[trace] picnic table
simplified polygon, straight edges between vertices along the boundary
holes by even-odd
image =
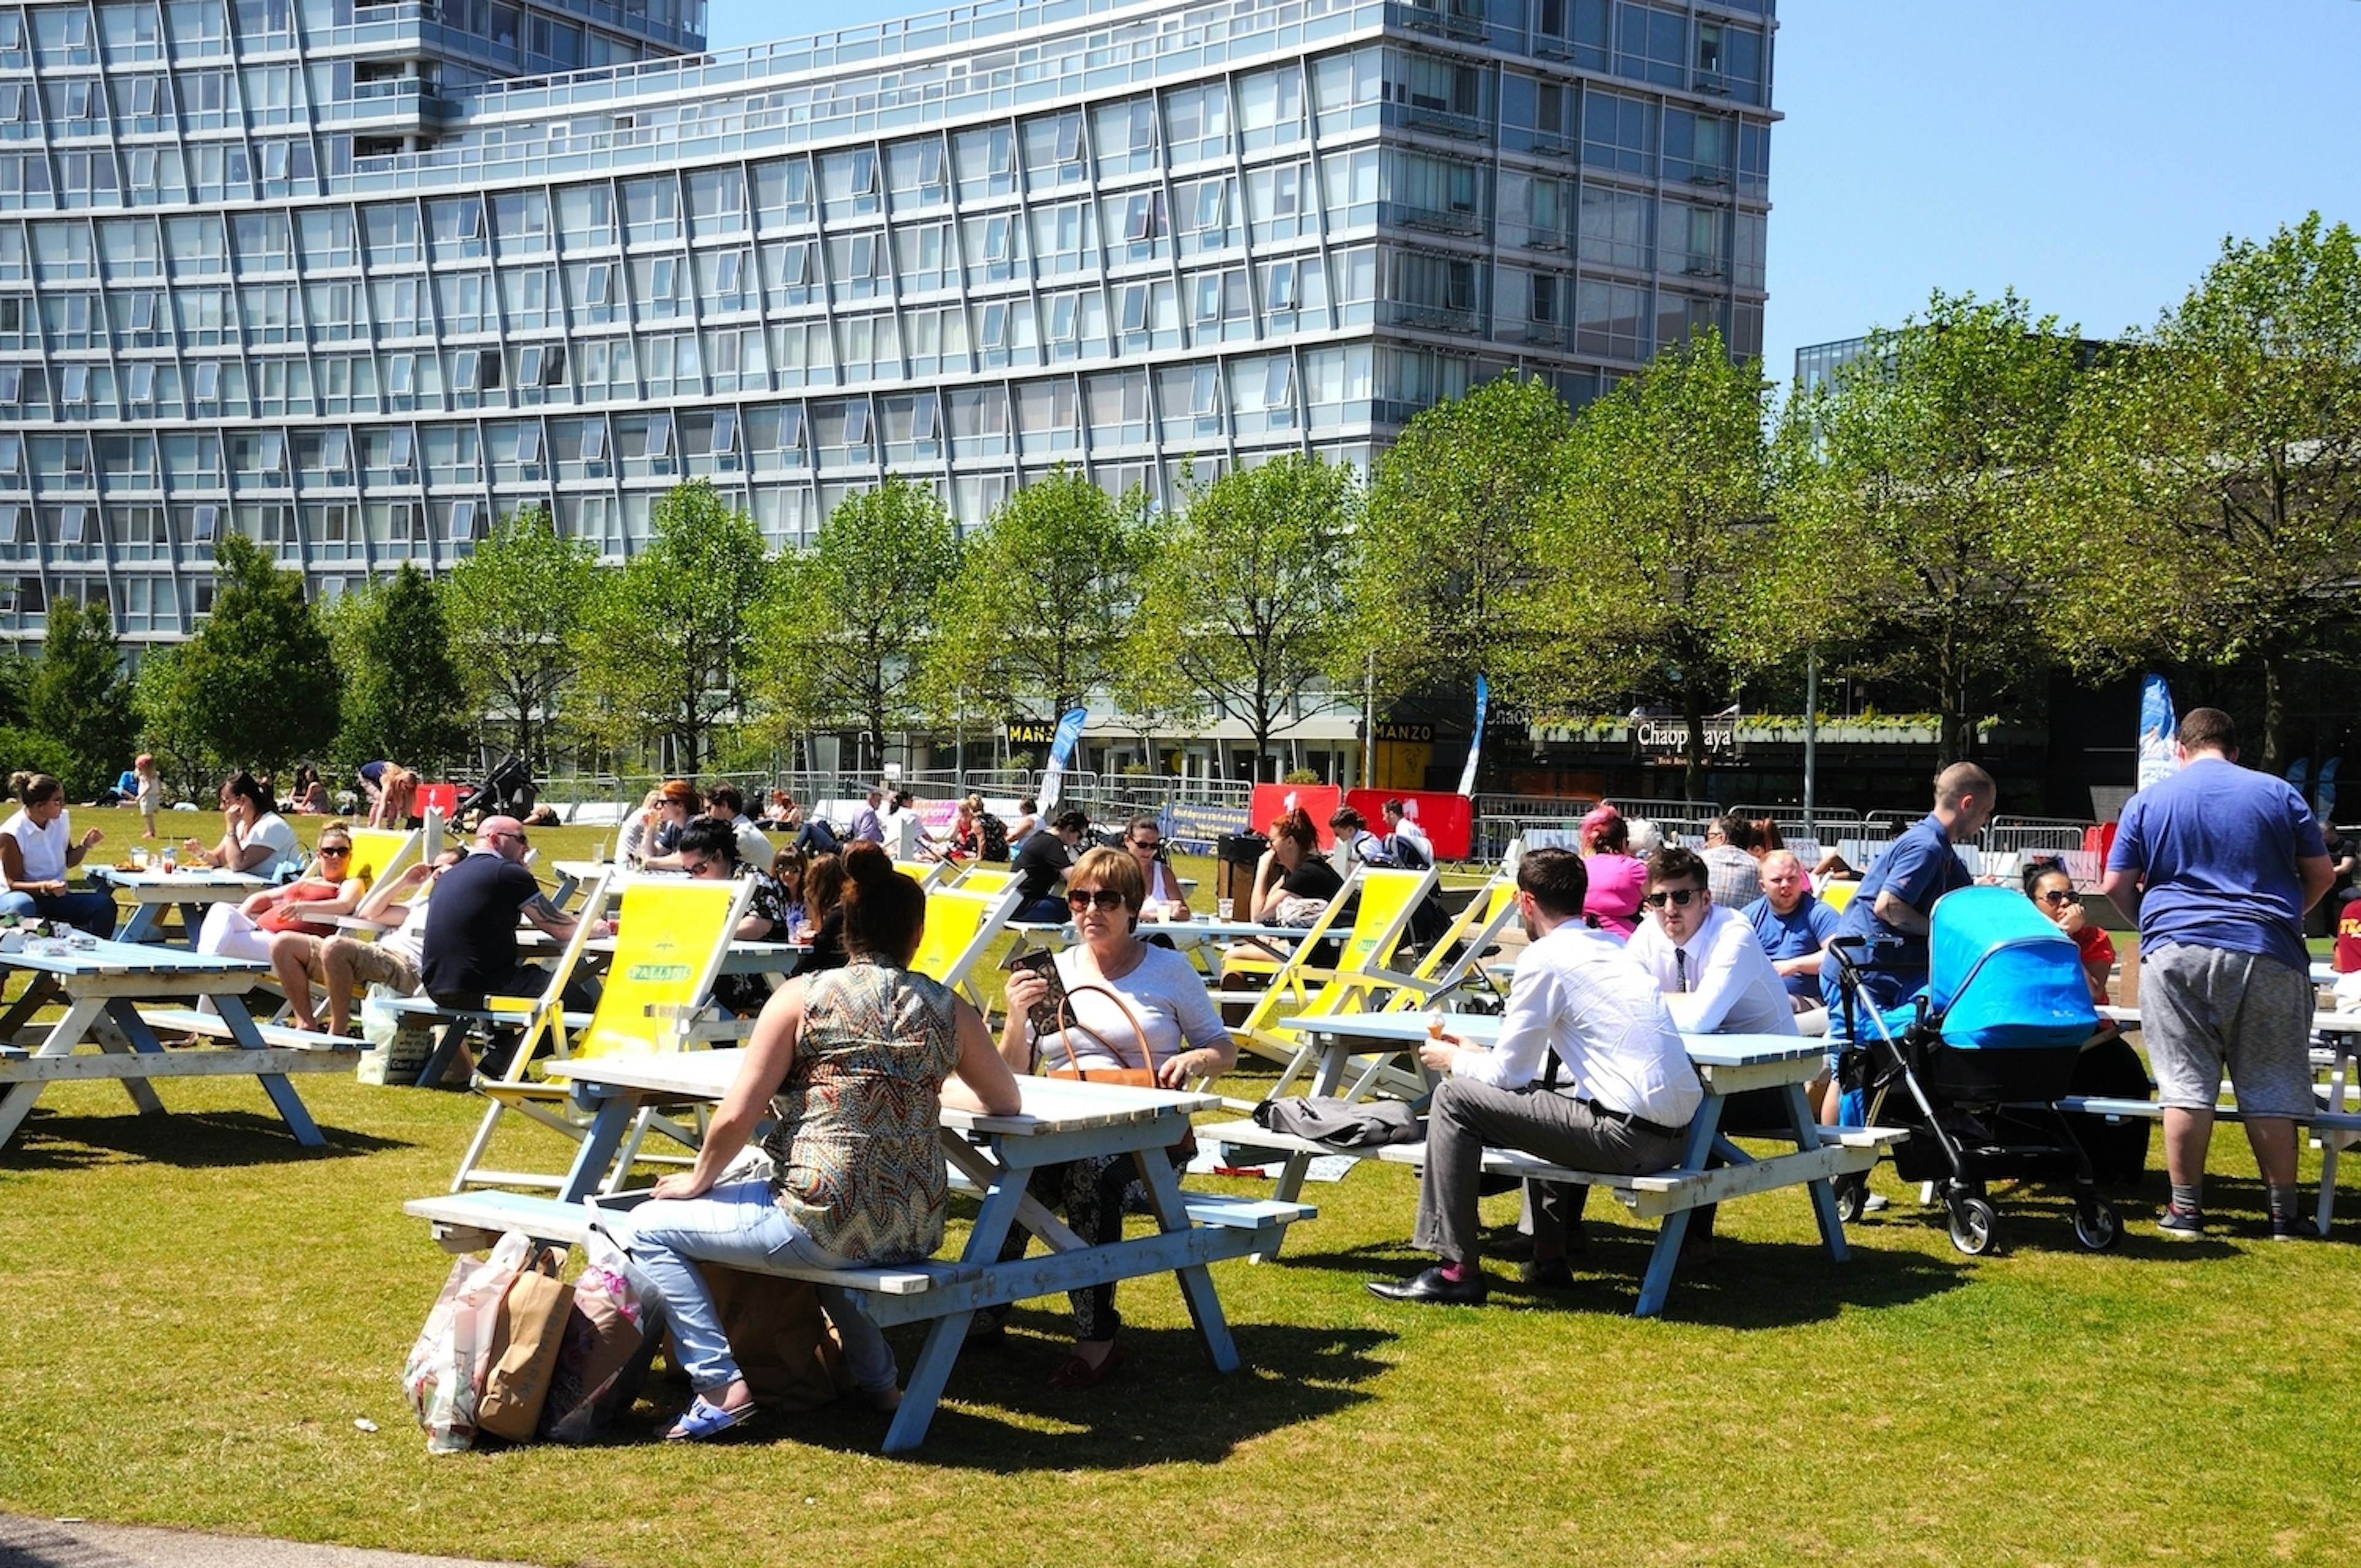
[[[208,907],[216,903],[240,901],[254,893],[278,885],[272,879],[247,872],[203,867],[166,872],[159,870],[126,872],[110,866],[91,867],[91,876],[129,894],[137,901],[133,917],[118,935],[122,941],[132,943],[164,943],[162,921],[167,909],[179,909],[183,928],[180,946],[193,950]]]
[[[926,1321],[929,1329],[883,1446],[886,1453],[910,1451],[923,1440],[976,1309],[1164,1272],[1174,1275],[1215,1370],[1235,1371],[1240,1363],[1207,1264],[1273,1245],[1286,1224],[1314,1212],[1303,1204],[1184,1193],[1164,1152],[1188,1131],[1191,1113],[1218,1106],[1215,1097],[1195,1093],[1022,1077],[1023,1109],[1007,1116],[942,1108],[940,1138],[953,1182],[975,1192],[981,1206],[958,1258],[835,1272],[781,1266],[772,1272],[844,1286],[862,1294],[866,1310],[883,1326]],[[620,1055],[549,1063],[549,1076],[571,1080],[577,1101],[593,1113],[592,1124],[556,1199],[489,1190],[413,1200],[404,1212],[431,1220],[446,1249],[471,1251],[511,1226],[553,1239],[577,1240],[588,1223],[582,1200],[595,1192],[641,1112],[663,1106],[719,1102],[735,1080],[743,1051],[729,1050]],[[1040,1167],[1106,1154],[1131,1154],[1146,1179],[1158,1232],[1089,1247],[1027,1192],[1028,1179]],[[997,1255],[1011,1225],[1020,1223],[1049,1245],[1049,1254],[1003,1263]],[[623,1207],[647,1198],[643,1190],[599,1201]]]
[[[255,1075],[299,1145],[319,1147],[325,1141],[286,1075],[298,1071],[352,1070],[358,1062],[358,1048],[268,1046],[241,997],[269,974],[262,964],[126,941],[46,939],[0,952],[0,973],[21,969],[33,976],[26,993],[0,1017],[0,1041],[9,1041],[41,1009],[61,1000],[67,1007],[35,1050],[0,1045],[0,1146],[10,1138],[49,1083],[67,1080],[117,1079],[143,1114],[165,1111],[148,1080],[155,1078],[236,1074]],[[212,996],[232,1043],[228,1048],[166,1050],[138,1010],[140,1003],[192,1003]],[[85,1040],[99,1046],[99,1055],[75,1054]]]
[[[1660,1312],[1669,1294],[1689,1212],[1700,1205],[1783,1187],[1805,1187],[1829,1256],[1839,1263],[1849,1256],[1830,1179],[1870,1169],[1883,1146],[1904,1136],[1894,1128],[1820,1128],[1806,1101],[1805,1086],[1823,1069],[1824,1042],[1797,1036],[1683,1034],[1683,1042],[1705,1095],[1688,1127],[1682,1158],[1675,1168],[1642,1176],[1564,1170],[1510,1149],[1487,1152],[1488,1172],[1608,1188],[1636,1215],[1664,1219],[1635,1309],[1638,1317]],[[1424,1012],[1339,1013],[1305,1023],[1321,1041],[1312,1094],[1336,1094],[1353,1057],[1367,1054],[1371,1040],[1413,1048],[1429,1037]],[[1739,1148],[1719,1128],[1729,1097],[1757,1089],[1777,1090],[1788,1114],[1780,1136],[1792,1141],[1794,1149],[1758,1157]],[[1201,1137],[1245,1146],[1287,1149],[1289,1157],[1273,1196],[1285,1202],[1297,1195],[1313,1156],[1353,1152],[1268,1131],[1251,1121],[1202,1127]],[[1498,1014],[1446,1014],[1447,1031],[1473,1046],[1497,1041],[1504,1020]],[[1425,1146],[1420,1143],[1383,1146],[1364,1157],[1412,1165],[1422,1163]],[[1729,1164],[1708,1170],[1707,1157],[1716,1153]]]

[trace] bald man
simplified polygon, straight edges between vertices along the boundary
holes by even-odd
[[[497,816],[483,819],[469,855],[444,873],[427,907],[419,972],[423,988],[439,1006],[466,1010],[480,1009],[489,995],[538,995],[547,981],[544,975],[522,971],[516,938],[519,918],[528,920],[561,943],[572,938],[577,921],[550,904],[524,862],[530,844],[523,826],[515,817]]]
[[[1973,880],[1952,848],[1977,839],[1993,816],[1996,789],[1991,775],[1974,762],[1959,762],[1944,770],[1937,778],[1933,811],[1894,840],[1878,859],[1843,913],[1833,943],[1850,937],[1892,939],[1894,945],[1881,946],[1859,955],[1878,969],[1862,976],[1866,1001],[1881,1009],[1897,1005],[1927,981],[1931,911],[1941,897]],[[1821,969],[1821,986],[1834,1033],[1844,1026],[1837,959],[1832,951]]]

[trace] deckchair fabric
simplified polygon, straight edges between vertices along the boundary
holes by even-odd
[[[995,891],[973,890],[962,885],[928,890],[925,930],[909,969],[947,985],[983,1011],[984,999],[973,971],[983,952],[999,935],[1019,903],[1020,892],[1014,882]]]
[[[552,1057],[576,1059],[621,1052],[669,1051],[681,1048],[695,1037],[689,1020],[705,1004],[753,888],[749,878],[724,882],[632,879],[621,888],[616,948],[598,1005],[581,1027],[569,1033],[556,1016]],[[478,1168],[505,1113],[512,1111],[578,1142],[587,1130],[567,1103],[571,1089],[546,1082],[540,1065],[522,1045],[500,1079],[478,1078],[475,1087],[492,1102],[451,1186],[455,1192],[473,1185],[561,1187],[564,1174]],[[651,1113],[643,1117],[617,1159],[612,1179],[628,1171],[640,1140],[652,1126],[685,1135]],[[607,879],[599,878],[581,905],[577,947],[607,903]]]
[[[1389,968],[1416,909],[1438,883],[1437,871],[1360,867],[1310,936],[1300,943],[1247,1017],[1235,1031],[1242,1047],[1282,1063],[1284,1069],[1267,1097],[1278,1097],[1317,1059],[1316,1043],[1304,1024],[1340,1012],[1365,1011],[1383,1007],[1411,977]],[[1356,916],[1334,964],[1318,962],[1319,939],[1332,931],[1339,909],[1356,894]]]

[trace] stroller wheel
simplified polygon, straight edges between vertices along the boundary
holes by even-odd
[[[1859,1222],[1864,1214],[1868,1190],[1865,1178],[1858,1175],[1844,1175],[1837,1178],[1833,1184],[1838,1216],[1842,1223],[1850,1224]]]
[[[1968,1256],[1997,1255],[2001,1250],[1997,1212],[1990,1202],[1982,1197],[1964,1196],[1952,1199],[1949,1211],[1949,1235],[1956,1249]]]
[[[2074,1216],[2074,1231],[2078,1243],[2091,1251],[2104,1251],[2114,1246],[2122,1235],[2118,1212],[2109,1200],[2095,1197],[2077,1204]]]

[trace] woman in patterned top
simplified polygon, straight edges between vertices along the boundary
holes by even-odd
[[[753,892],[734,933],[735,940],[786,942],[790,937],[789,899],[776,880],[762,870],[749,867],[740,859],[737,836],[731,824],[703,816],[686,824],[675,851],[681,869],[693,879],[750,877]],[[713,993],[718,1004],[741,1018],[760,1012],[774,992],[762,975],[725,974],[716,978]]]
[[[783,1255],[818,1269],[904,1262],[928,1255],[941,1243],[947,1203],[946,1168],[938,1135],[941,1102],[1003,1115],[1022,1108],[1017,1086],[975,1009],[939,983],[906,969],[924,930],[925,894],[874,844],[856,844],[845,858],[851,878],[843,906],[850,966],[782,986],[764,1007],[731,1089],[714,1114],[692,1169],[663,1178],[629,1222],[631,1252],[658,1288],[696,1400],[666,1435],[671,1440],[711,1438],[750,1419],[755,1409],[695,1259],[754,1267]],[[881,1412],[899,1405],[898,1369],[882,1333],[847,1291],[822,1286],[818,1299],[836,1328],[858,1391]],[[766,1114],[776,1122],[763,1146],[773,1163],[769,1175],[721,1182]]]

